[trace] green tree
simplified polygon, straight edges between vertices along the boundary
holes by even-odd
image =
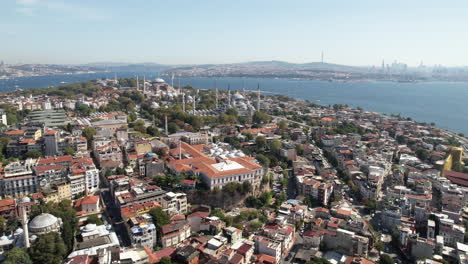
[[[279,128],[279,129],[284,130],[288,128],[288,125],[286,121],[285,120],[281,120],[281,122],[280,120],[278,124]]]
[[[256,158],[263,166],[268,168],[270,165],[270,159],[266,156],[262,154],[258,154],[257,153]]]
[[[242,184],[242,194],[250,193],[253,189],[252,184],[248,181],[244,181]]]
[[[5,261],[2,263],[7,264],[32,264],[32,262],[28,254],[23,249],[19,248],[13,248],[5,254]]]
[[[257,221],[254,221],[250,223],[249,226],[252,230],[256,231],[260,229],[263,225],[261,222]]]
[[[156,226],[159,231],[162,229],[162,225],[163,226],[170,223],[170,218],[168,214],[162,210],[163,209],[159,207],[157,208],[152,208],[149,212]]]
[[[261,111],[256,111],[253,116],[253,122],[258,123],[267,123],[271,121],[271,116]]]
[[[168,257],[162,257],[159,263],[162,264],[172,264],[172,262],[170,258]]]
[[[88,217],[86,221],[87,224],[90,224],[103,225],[103,221],[96,215],[92,215]]]
[[[28,151],[25,155],[26,158],[32,158],[36,159],[41,157],[43,156],[42,152],[35,150],[30,150],[32,151]]]
[[[75,155],[75,150],[71,148],[68,148],[64,150],[64,155],[73,155],[71,156]]]
[[[168,124],[168,132],[171,134],[175,133],[180,129],[178,125],[176,123],[172,122],[171,122],[169,123]]]
[[[6,232],[10,233],[14,231],[19,227],[20,223],[16,216],[10,216],[7,221],[6,226]]]
[[[0,216],[0,236],[4,234],[5,228],[5,218],[2,216]]]
[[[275,139],[271,141],[270,146],[270,150],[275,153],[277,153],[280,149],[282,146],[282,144],[280,140],[276,139]]]
[[[29,253],[34,264],[61,264],[67,252],[66,247],[62,239],[59,234],[54,232],[50,232],[39,236],[35,242],[31,246]]]
[[[87,127],[82,130],[82,134],[88,141],[89,143],[97,133],[95,128],[91,127]]]
[[[257,147],[257,148],[262,149],[264,149],[267,145],[267,141],[265,137],[263,136],[257,136],[255,140]]]
[[[393,259],[393,258],[386,254],[384,254],[380,256],[379,264],[393,264],[395,263]]]
[[[378,252],[379,255],[382,253],[380,252],[384,250],[384,243],[380,241],[378,243],[377,241],[374,245],[374,246]]]
[[[316,260],[306,262],[306,264],[330,264],[332,263],[327,260],[328,259],[322,258],[319,258],[315,259]]]

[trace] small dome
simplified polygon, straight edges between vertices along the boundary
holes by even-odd
[[[83,231],[86,232],[90,232],[95,230],[96,228],[96,224],[87,224],[84,229]]]
[[[14,233],[15,236],[19,235],[23,233],[23,229],[21,228],[20,228],[16,229],[16,231]]]
[[[44,228],[55,224],[58,220],[58,218],[52,215],[47,213],[44,213],[37,216],[29,223],[29,227],[32,228]]]
[[[157,83],[165,83],[165,82],[162,78],[158,78],[154,81]]]

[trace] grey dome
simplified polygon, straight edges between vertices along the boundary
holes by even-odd
[[[243,100],[244,98],[244,96],[238,93],[235,93],[233,96],[234,99],[239,100]]]
[[[43,228],[56,224],[58,220],[58,218],[52,215],[47,213],[44,213],[37,216],[29,223],[29,227],[32,228],[36,229],[37,228]]]

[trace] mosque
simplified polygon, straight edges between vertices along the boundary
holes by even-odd
[[[21,217],[20,221],[22,225],[22,227],[16,229],[10,236],[4,235],[0,237],[0,248],[5,252],[13,248],[13,247],[28,248],[30,247],[30,243],[35,241],[39,235],[45,234],[51,232],[55,232],[60,233],[61,229],[63,225],[61,217],[60,219],[51,214],[43,213],[35,217],[28,223],[28,219],[27,212],[25,206],[26,204],[30,204],[31,201],[29,197],[24,197],[19,202]]]
[[[238,91],[231,95],[231,91],[228,87],[227,95],[227,99],[225,104],[221,105],[217,104],[219,103],[218,91],[216,88],[216,109],[212,110],[197,110],[196,105],[197,100],[191,96],[187,96],[187,101],[184,96],[183,101],[183,108],[185,112],[185,103],[186,101],[193,104],[190,113],[196,115],[217,115],[226,112],[227,109],[233,108],[237,110],[239,116],[248,116],[253,115],[254,111],[260,110],[261,103],[260,90],[258,87],[257,94],[257,99],[256,106],[254,106],[254,102],[246,96],[244,89],[241,93]]]

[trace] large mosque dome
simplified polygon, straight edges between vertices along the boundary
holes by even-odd
[[[62,224],[62,220],[50,214],[46,213],[42,213],[34,218],[29,224],[29,230],[30,230],[32,234],[42,234],[50,232],[59,232]]]

